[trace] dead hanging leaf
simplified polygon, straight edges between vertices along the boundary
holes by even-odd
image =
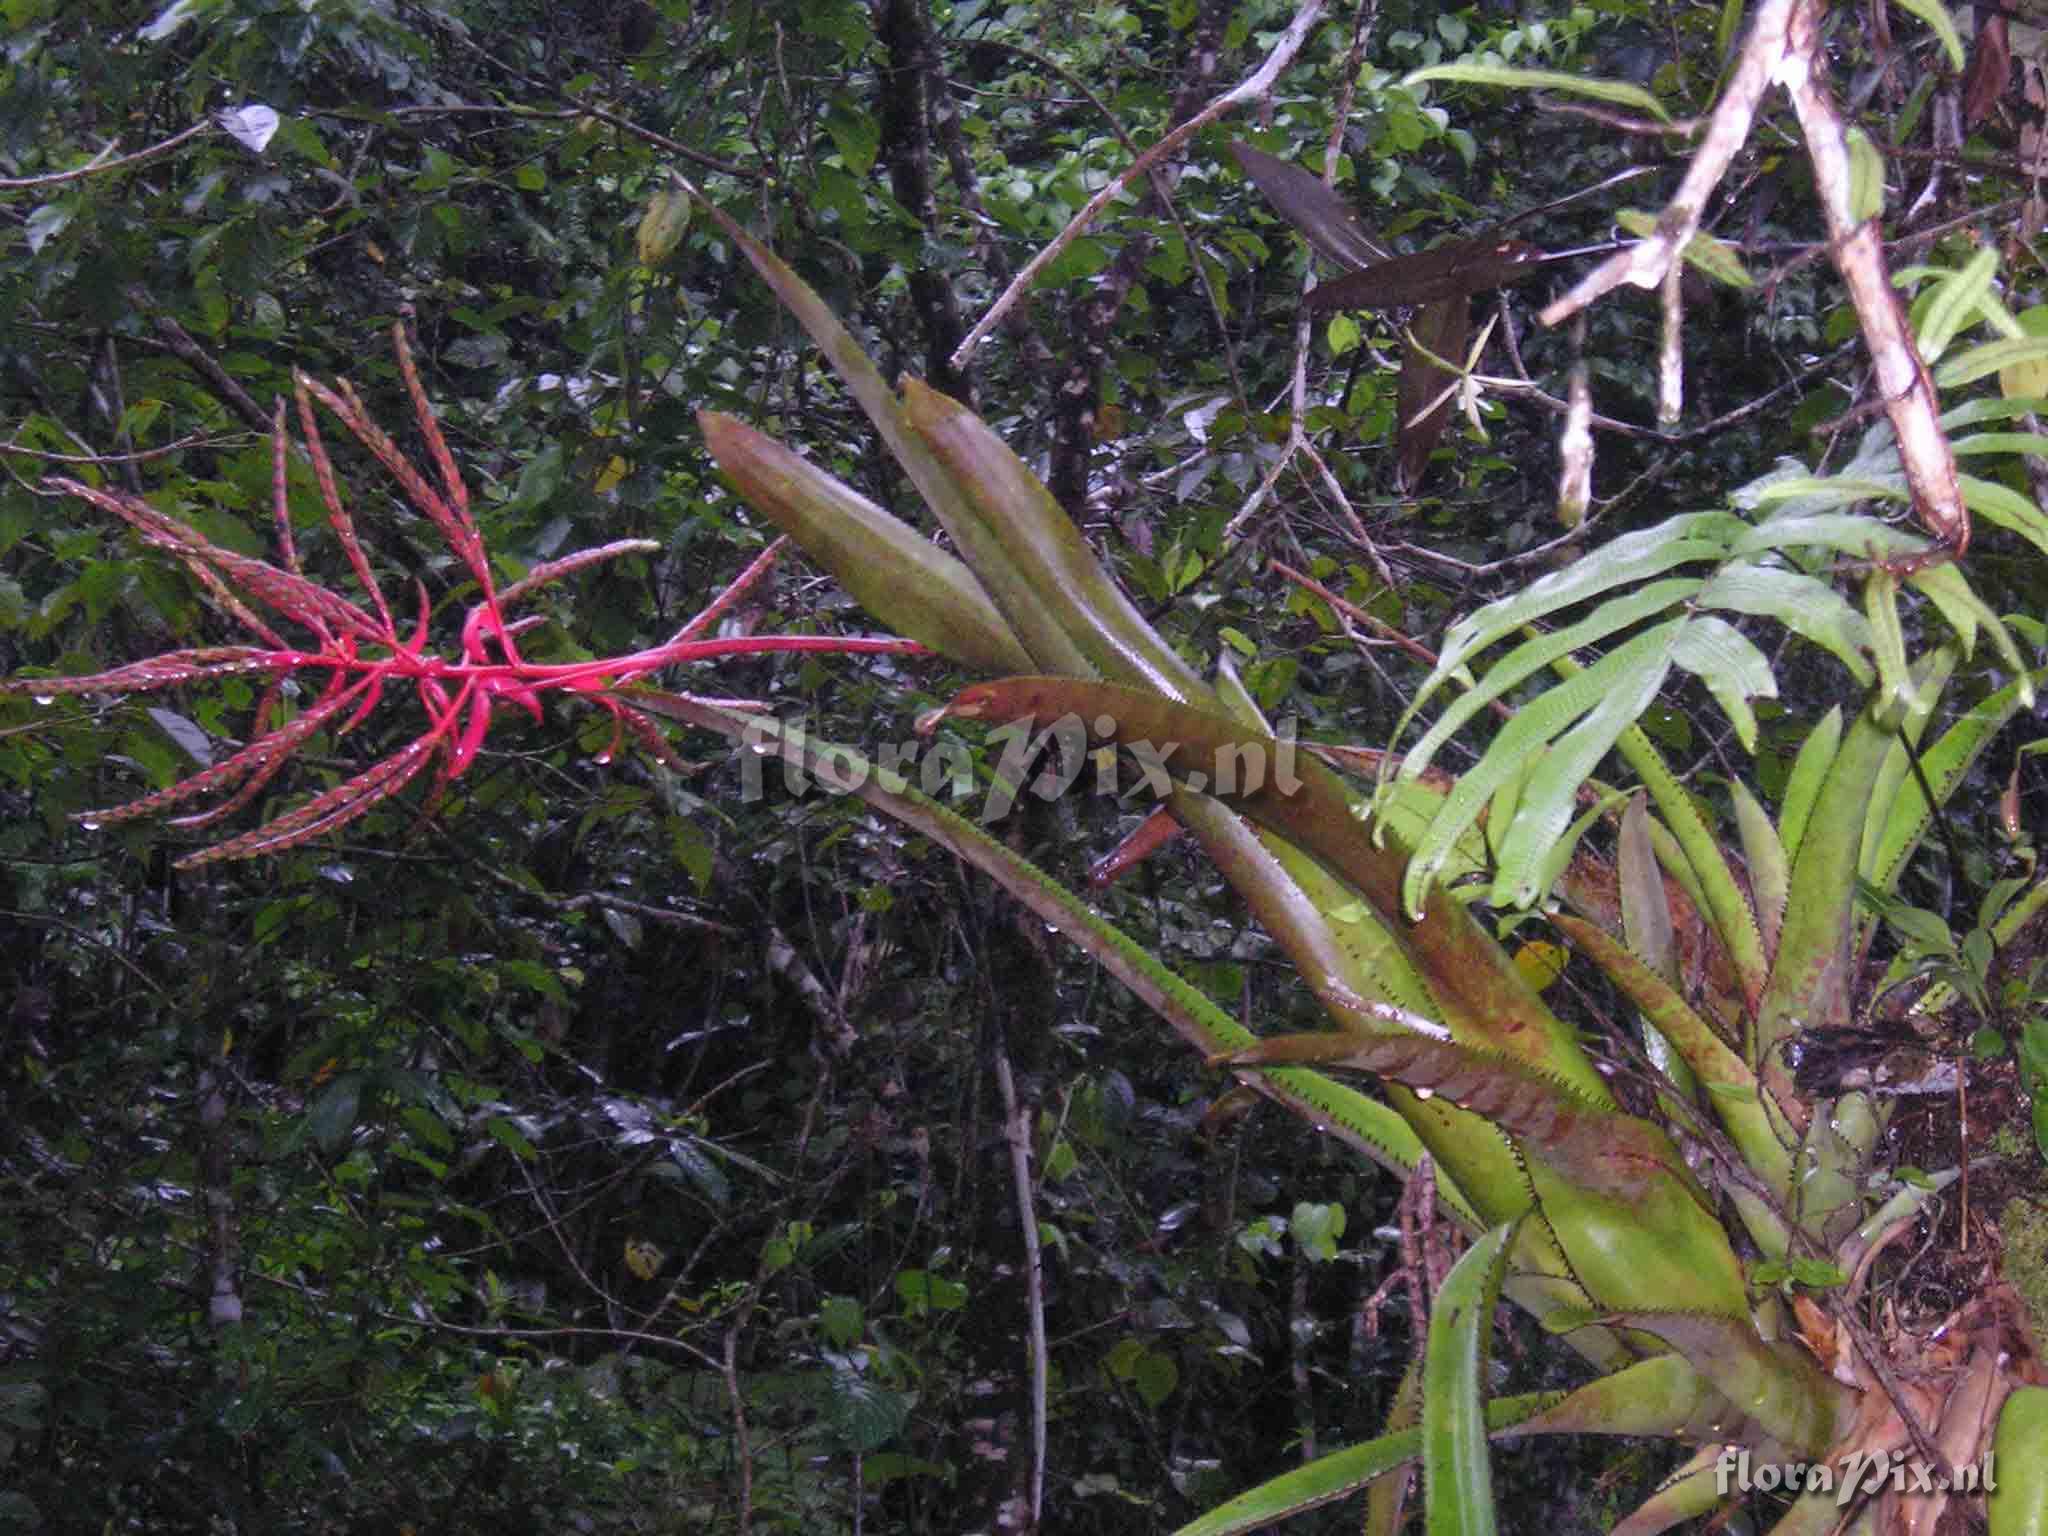
[[[1989,116],[2007,89],[2011,72],[2011,57],[2006,17],[2002,12],[1992,11],[1979,25],[1964,87],[1963,116],[1966,129],[1972,129]]]
[[[1411,256],[1394,257],[1321,285],[1304,300],[1312,311],[1351,308],[1381,308],[1438,302],[1506,286],[1535,275],[1544,253],[1521,240],[1481,240],[1452,241]]]
[[[1424,408],[1456,378],[1425,356],[1423,349],[1449,362],[1462,361],[1470,331],[1470,300],[1460,296],[1430,303],[1417,312],[1409,330],[1416,345],[1405,346],[1397,391],[1399,413],[1399,480],[1404,491],[1411,491],[1419,484],[1430,457],[1449,420],[1450,400],[1444,399],[1424,414]]]

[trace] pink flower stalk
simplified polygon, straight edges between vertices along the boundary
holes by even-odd
[[[588,698],[614,716],[614,739],[598,760],[609,761],[626,729],[654,756],[682,768],[652,719],[610,690],[672,665],[734,654],[792,651],[923,654],[917,643],[891,637],[767,636],[704,639],[704,631],[770,569],[784,541],[771,546],[665,644],[624,656],[564,664],[532,663],[521,658],[515,638],[542,618],[506,619],[506,610],[551,582],[618,555],[659,550],[653,540],[620,540],[537,565],[513,585],[497,591],[469,497],[420,383],[401,324],[393,328],[400,368],[440,481],[438,490],[371,419],[345,379],[332,390],[295,372],[295,393],[300,424],[330,522],[370,608],[305,577],[294,546],[286,498],[286,405],[278,400],[273,430],[273,503],[282,567],[226,550],[138,497],[55,476],[44,484],[110,511],[185,564],[220,608],[263,644],[182,649],[88,676],[0,681],[0,691],[37,695],[141,692],[245,673],[269,677],[249,743],[227,760],[128,804],[74,818],[91,826],[147,815],[205,794],[224,793],[221,802],[169,824],[190,829],[218,822],[255,798],[303,743],[338,720],[337,736],[350,732],[377,708],[388,680],[411,683],[430,722],[420,737],[368,769],[253,830],[179,859],[180,868],[280,851],[350,823],[405,787],[438,753],[442,761],[433,799],[476,758],[500,702],[542,718],[541,693],[556,689]],[[312,401],[330,410],[400,483],[412,505],[432,521],[468,569],[479,595],[466,612],[454,660],[428,649],[430,605],[424,585],[415,581],[418,614],[410,635],[402,635],[363,553],[319,432]],[[300,672],[327,674],[320,696],[294,719],[273,729],[270,722],[284,680]],[[264,607],[311,633],[312,647],[290,645],[251,606]]]

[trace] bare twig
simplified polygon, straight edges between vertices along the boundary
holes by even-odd
[[[820,1043],[831,1056],[843,1057],[851,1051],[856,1039],[854,1029],[830,992],[806,963],[782,928],[770,924],[765,933],[764,959],[770,970],[782,976],[795,988],[820,1025]]]
[[[954,368],[963,369],[969,356],[1009,310],[1035,283],[1040,274],[1133,181],[1145,174],[1200,129],[1237,106],[1264,94],[1306,41],[1323,10],[1323,0],[1305,0],[1285,32],[1258,70],[1160,139],[1093,197],[1062,231],[1023,268],[956,349],[950,360]]]
[[[100,466],[116,463],[131,463],[151,460],[200,446],[222,446],[219,440],[211,438],[206,434],[194,432],[156,448],[119,453],[64,454],[48,450],[22,447],[12,443],[0,443],[0,455],[33,458],[46,462]]]
[[[1391,570],[1375,545],[1342,486],[1307,436],[1307,366],[1313,343],[1313,318],[1304,304],[1297,315],[1294,365],[1291,381],[1291,410],[1287,443],[1258,488],[1226,529],[1226,540],[1234,536],[1273,489],[1284,470],[1297,454],[1307,456],[1348,526],[1353,539],[1365,553],[1379,578],[1390,587],[1395,585]],[[1365,0],[1355,20],[1351,45],[1340,77],[1346,82],[1334,113],[1324,158],[1324,184],[1333,188],[1338,146],[1355,92],[1355,83],[1377,13],[1377,0]]]
[[[1434,669],[1439,661],[1437,654],[1399,629],[1339,595],[1319,581],[1275,559],[1269,562],[1269,569],[1330,605],[1340,617],[1362,624],[1398,647],[1423,666]],[[1513,719],[1513,711],[1497,698],[1489,702],[1497,717],[1505,721]]]
[[[1654,289],[1697,230],[1709,200],[1731,161],[1746,141],[1757,107],[1780,67],[1786,51],[1786,34],[1796,0],[1764,0],[1721,100],[1708,121],[1706,134],[1677,192],[1648,238],[1619,252],[1587,275],[1565,296],[1539,312],[1545,326],[1556,326],[1624,283]]]
[[[70,170],[23,178],[0,178],[0,191],[46,187],[124,168],[161,155],[190,140],[216,130],[214,122],[209,118],[195,124],[165,140],[124,156],[109,158],[116,145],[112,143],[89,163]]]
[[[1025,1284],[1029,1335],[1029,1365],[1032,1420],[1032,1459],[1030,1471],[1030,1530],[1040,1529],[1048,1439],[1047,1342],[1044,1307],[1042,1257],[1037,1227],[1030,1156],[1032,1129],[1030,1107],[1019,1102],[1007,1049],[997,1049],[994,1058],[995,1074],[1003,1105],[1005,1130],[1026,1260]]]
[[[98,947],[117,963],[134,975],[143,985],[163,998],[171,996],[160,984],[131,960],[112,942],[87,929],[60,918],[41,913],[0,907],[0,916],[19,921],[38,923],[66,932],[79,941]]]
[[[1820,79],[1820,33],[1825,7],[1812,0],[1795,0],[1782,71],[1804,134],[1836,266],[1844,279],[1872,356],[1878,390],[1893,425],[1906,481],[1921,521],[1952,557],[1961,555],[1968,545],[1970,525],[1959,487],[1952,450],[1938,423],[1939,409],[1932,382],[1907,328],[1905,315],[1887,274],[1876,218],[1859,220],[1853,207],[1849,153],[1841,114]]]
[[[553,903],[559,911],[573,911],[592,906],[602,909],[628,913],[650,921],[693,930],[714,932],[727,936],[735,936],[741,931],[731,926],[688,912],[655,906],[600,892],[590,892]]]
[[[747,1532],[751,1527],[752,1472],[750,1439],[743,1392],[739,1382],[736,1363],[737,1341],[741,1325],[736,1324],[725,1334],[721,1371],[728,1395],[734,1426],[736,1456],[739,1464],[739,1505],[735,1527],[736,1531]]]
[[[1657,137],[1688,137],[1698,130],[1699,120],[1695,118],[1662,121],[1640,118],[1591,103],[1570,101],[1539,94],[1534,103],[1536,110],[1547,114],[1583,117],[1599,123],[1612,131],[1631,135]]]
[[[159,311],[149,294],[137,284],[127,288],[127,297],[137,310],[151,316],[151,323],[166,346],[203,377],[223,402],[256,431],[268,437],[273,429],[272,416],[243,386],[172,317]]]

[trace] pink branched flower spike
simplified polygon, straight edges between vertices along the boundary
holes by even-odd
[[[75,818],[90,827],[150,815],[211,795],[221,800],[170,822],[185,830],[214,824],[252,801],[302,746],[323,730],[343,736],[377,709],[389,681],[410,684],[428,720],[423,732],[399,751],[252,830],[181,858],[179,868],[282,851],[345,826],[403,789],[438,757],[440,766],[430,802],[477,757],[500,702],[542,718],[541,694],[554,689],[580,696],[614,716],[614,736],[599,760],[610,762],[627,732],[646,751],[681,769],[660,728],[614,689],[670,666],[728,655],[792,651],[923,654],[917,643],[891,637],[769,636],[705,638],[713,622],[769,571],[782,543],[773,544],[664,645],[623,656],[563,664],[528,663],[519,653],[516,638],[542,618],[507,619],[507,610],[554,582],[621,555],[659,551],[653,540],[620,540],[538,565],[499,592],[466,487],[431,409],[401,326],[393,327],[398,360],[435,473],[430,480],[370,417],[346,380],[329,388],[299,373],[294,391],[303,444],[333,531],[368,606],[305,576],[292,535],[286,494],[287,404],[279,399],[273,425],[273,500],[281,565],[230,552],[137,496],[57,476],[44,486],[85,500],[126,521],[146,545],[166,551],[189,569],[220,611],[261,643],[181,649],[91,675],[0,680],[0,692],[29,694],[136,693],[255,673],[268,680],[248,743],[227,759],[139,800]],[[453,658],[429,649],[431,603],[416,582],[416,619],[403,632],[364,554],[318,426],[316,401],[377,458],[462,562],[478,594],[460,624]],[[319,682],[318,697],[282,726],[272,720],[285,680],[302,675]],[[308,645],[290,644],[276,624],[306,631]]]

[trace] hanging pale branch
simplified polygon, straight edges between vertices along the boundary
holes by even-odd
[[[1897,438],[1901,463],[1918,517],[1951,558],[1963,555],[1971,533],[1951,447],[1939,424],[1940,410],[1928,371],[1908,329],[1905,314],[1885,266],[1878,219],[1855,207],[1849,149],[1840,111],[1821,80],[1820,28],[1827,7],[1812,0],[1798,0],[1793,15],[1782,74],[1803,130],[1834,261],[1845,282],[1871,354],[1877,387]]]

